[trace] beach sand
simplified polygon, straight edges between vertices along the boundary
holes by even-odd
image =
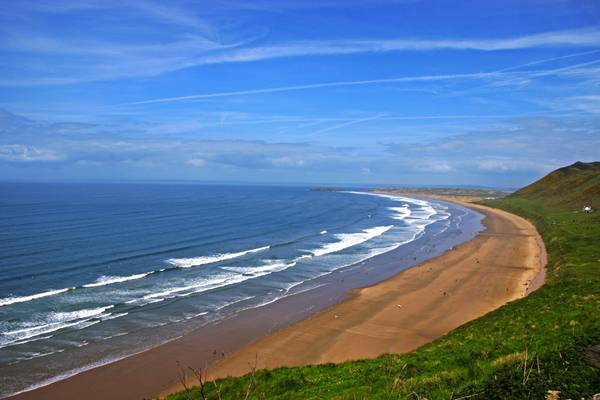
[[[236,348],[242,334],[250,343],[212,363],[207,370],[208,378],[246,374],[253,368],[270,368],[372,358],[385,353],[402,353],[412,350],[445,334],[456,327],[481,316],[512,300],[521,298],[544,283],[545,251],[536,229],[527,221],[510,213],[477,205],[462,203],[486,216],[483,222],[486,229],[469,242],[373,286],[354,290],[348,299],[304,319],[263,336],[255,334],[259,310],[248,313],[229,328],[227,323],[205,328],[153,349],[108,365],[90,370],[53,384],[13,397],[17,399],[62,399],[67,398],[106,399],[137,399],[163,395],[180,389],[175,365],[200,367],[199,360],[210,359],[216,341],[220,342],[220,349]],[[463,203],[453,198],[447,200]]]
[[[545,250],[535,228],[527,221],[510,213],[477,205],[462,203],[486,215],[484,222],[487,229],[471,241],[376,285],[354,291],[351,298],[299,322],[262,338],[217,362],[207,370],[209,378],[246,374],[255,363],[258,369],[344,361],[366,358],[373,358],[386,353],[402,353],[410,351],[443,335],[463,324],[487,313],[510,301],[523,297],[543,284],[545,260]]]

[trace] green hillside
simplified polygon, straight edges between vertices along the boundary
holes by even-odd
[[[408,354],[383,356],[376,359],[343,363],[261,371],[245,377],[224,379],[206,385],[203,396],[197,388],[175,394],[170,399],[463,399],[544,399],[549,390],[561,391],[561,399],[591,399],[592,395],[600,392],[600,372],[583,362],[582,357],[587,347],[600,343],[600,212],[585,214],[578,211],[584,200],[598,208],[600,188],[600,163],[576,164],[553,172],[544,178],[506,198],[490,201],[486,204],[524,216],[534,223],[546,243],[548,254],[548,275],[546,284],[528,297],[512,302],[481,318],[464,325],[445,336]]]
[[[511,197],[542,201],[548,203],[569,206],[582,207],[589,204],[595,208],[600,208],[600,162],[582,163],[584,162],[577,162],[569,166],[558,169],[532,184],[527,186],[512,194]]]

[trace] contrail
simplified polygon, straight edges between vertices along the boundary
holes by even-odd
[[[423,76],[402,77],[366,80],[329,82],[268,88],[237,91],[211,93],[183,96],[171,97],[126,103],[119,104],[114,106],[128,106],[167,103],[214,98],[270,93],[304,90],[331,87],[370,85],[384,83],[420,82],[429,81],[437,81],[461,79],[476,79],[498,77],[506,75],[510,75],[510,71],[528,66],[542,64],[547,62],[600,52],[600,50],[595,50],[587,52],[578,53],[535,61],[517,65],[490,72],[484,72],[457,74],[427,75]],[[557,69],[529,71],[523,73],[533,77],[550,75],[556,73],[583,66],[597,63],[598,59],[590,62],[578,64]],[[521,74],[516,71],[511,74]]]
[[[321,83],[270,88],[225,92],[203,94],[156,99],[120,104],[116,106],[135,105],[139,105],[176,102],[181,101],[233,96],[280,92],[330,87],[368,85],[382,83],[430,81],[460,79],[479,78],[491,77],[497,75],[496,71],[495,72],[479,73],[455,74],[418,76],[368,80],[329,82]]]
[[[375,116],[357,119],[349,121],[339,124],[318,130],[307,135],[310,136],[314,136],[323,133],[339,129],[345,127],[357,124],[363,122],[374,120],[378,119],[384,116],[384,114],[380,114]]]
[[[600,48],[596,50],[588,51],[584,52],[574,53],[562,56],[555,57],[538,60],[505,68],[495,72],[504,72],[522,68],[524,67],[542,64],[554,61],[581,56],[598,53],[600,52]]]

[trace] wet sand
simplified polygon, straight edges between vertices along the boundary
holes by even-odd
[[[297,323],[262,338],[217,362],[207,370],[210,378],[246,374],[255,363],[258,369],[345,361],[364,358],[373,358],[386,353],[401,353],[410,351],[443,335],[465,323],[484,315],[510,301],[523,297],[543,284],[546,259],[544,246],[535,229],[527,220],[506,212],[477,205],[462,203],[486,216],[484,223],[487,229],[474,239],[442,255],[403,272],[390,279],[370,287],[355,290],[351,298]]]
[[[486,216],[484,223],[486,230],[469,242],[373,286],[354,290],[348,299],[295,323],[291,320],[278,320],[276,325],[284,327],[263,336],[259,327],[269,316],[259,309],[248,311],[231,323],[227,321],[214,326],[210,326],[153,349],[108,365],[96,368],[44,387],[12,397],[16,399],[58,399],[73,398],[100,399],[139,399],[162,395],[179,389],[176,361],[183,366],[201,367],[200,360],[215,360],[207,370],[210,378],[246,374],[255,364],[257,368],[269,368],[351,360],[361,358],[371,358],[386,353],[399,353],[412,350],[443,335],[453,329],[531,291],[543,283],[545,251],[533,226],[524,219],[502,211],[471,204],[464,204]],[[290,300],[284,299],[270,305],[269,314],[274,318],[282,318]],[[238,347],[241,334],[250,343],[238,350],[222,355]],[[310,306],[309,298],[304,306]]]

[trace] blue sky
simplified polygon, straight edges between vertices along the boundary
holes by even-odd
[[[580,0],[490,1],[334,0],[312,1],[204,1],[22,0],[4,3],[0,11],[0,180],[182,180],[256,182],[445,185],[468,184],[505,187],[519,187],[558,167],[579,160],[600,160],[600,2]]]

